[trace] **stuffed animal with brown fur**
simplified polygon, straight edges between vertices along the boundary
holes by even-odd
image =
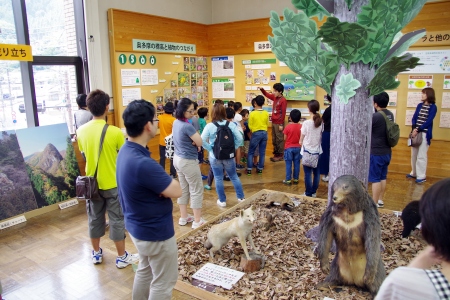
[[[355,285],[359,287],[366,288],[375,296],[386,275],[385,269],[382,261],[380,248],[381,238],[381,227],[377,207],[361,182],[355,177],[351,175],[343,175],[336,179],[332,189],[333,193],[332,200],[321,217],[319,228],[320,232],[316,253],[319,257],[321,270],[328,275],[323,282],[318,285],[318,289],[327,289],[342,285]],[[338,249],[330,267],[328,256],[333,239]]]
[[[285,194],[280,192],[274,192],[270,194],[269,194],[266,199],[268,203],[265,207],[270,208],[276,206],[280,206],[281,208],[289,211],[293,211],[295,207],[294,203],[293,203],[292,199]]]

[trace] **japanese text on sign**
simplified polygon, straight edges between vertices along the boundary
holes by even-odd
[[[264,41],[262,42],[254,42],[254,52],[271,52],[272,50],[271,51],[272,46],[270,42],[268,41]]]
[[[28,45],[6,44],[0,44],[0,60],[9,60],[28,61],[32,61],[33,59],[31,48],[32,47]]]
[[[196,44],[189,44],[169,42],[157,41],[145,40],[133,39],[132,42],[133,46],[133,50],[145,51],[150,52],[162,52],[179,53],[183,53],[196,54]]]

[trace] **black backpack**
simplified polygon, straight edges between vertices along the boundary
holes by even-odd
[[[235,157],[235,148],[234,137],[232,132],[228,125],[230,124],[228,120],[225,125],[220,125],[216,122],[212,122],[217,128],[217,133],[213,148],[213,153],[216,159],[222,160],[226,159],[230,159]]]
[[[390,147],[392,147],[396,146],[399,140],[400,136],[400,129],[398,124],[390,120],[383,111],[379,112],[383,115],[386,122],[386,130],[388,143]]]

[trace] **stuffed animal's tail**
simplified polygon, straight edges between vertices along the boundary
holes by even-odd
[[[208,240],[210,239],[207,239],[204,244],[205,248],[209,250],[210,249],[212,248],[212,245],[210,241]]]

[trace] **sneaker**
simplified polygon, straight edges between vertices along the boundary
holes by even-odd
[[[327,182],[329,181],[329,176],[323,176],[322,179],[322,181]]]
[[[411,179],[416,179],[416,176],[410,175],[412,174],[408,174],[407,173],[406,178]]]
[[[225,181],[231,181],[230,177],[228,176],[224,176],[223,179]]]
[[[188,214],[188,217],[186,218],[181,218],[180,216],[179,221],[179,225],[184,226],[188,223],[190,223],[194,221],[194,217],[193,216]]]
[[[247,175],[250,176],[252,175],[252,170],[247,170]]]
[[[384,202],[382,200],[378,200],[377,207],[380,208],[384,207]]]
[[[293,182],[293,184],[299,184],[299,180],[298,179],[294,179]]]
[[[287,185],[291,185],[292,181],[291,183],[291,180],[283,180],[283,182],[282,180],[283,184]]]
[[[238,200],[238,202],[246,201],[245,200],[245,198],[239,199],[241,198],[236,199]]]
[[[236,164],[236,168],[237,170],[241,170],[245,168],[244,166],[240,164]]]
[[[96,251],[92,250],[92,256],[93,264],[98,265],[96,264],[101,264],[102,262],[102,256],[103,256],[102,252],[102,248],[100,248],[99,252],[94,252]]]
[[[125,250],[125,255],[121,257],[119,255],[116,259],[116,267],[120,269],[124,268],[131,264],[138,261],[139,259],[139,258],[138,254],[130,254],[126,251]]]
[[[315,193],[310,196],[306,195],[306,193],[304,193],[300,196],[314,197],[315,198],[316,197],[316,193]]]
[[[277,162],[282,161],[284,160],[282,156],[274,156],[276,157],[272,157],[269,159],[273,162]]]
[[[263,172],[263,170],[261,169],[257,169],[257,174],[262,174]]]
[[[204,188],[208,190],[211,190],[211,186],[207,185],[205,185]]]
[[[240,162],[244,164],[247,163],[247,159],[244,157],[242,157],[240,161]]]
[[[217,205],[219,205],[221,207],[226,207],[226,202],[225,201],[223,202],[220,201],[220,199],[217,200]]]
[[[201,226],[207,222],[207,221],[202,218],[201,218],[199,222],[198,223],[194,221],[192,224],[192,229],[195,229]]]
[[[202,174],[201,177],[202,175],[202,180],[205,180],[209,177],[207,176]]]
[[[241,177],[242,174],[241,173],[237,173],[237,176],[240,177]]]
[[[415,182],[419,184],[426,182],[426,181],[425,177],[424,179],[416,179]]]
[[[317,194],[316,196],[316,193],[312,194],[311,198],[312,197],[316,198]]]

